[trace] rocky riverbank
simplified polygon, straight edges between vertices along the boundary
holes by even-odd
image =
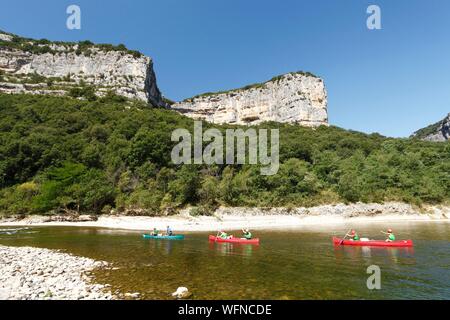
[[[106,267],[107,262],[95,261],[89,258],[79,257],[53,250],[25,247],[10,247],[0,246],[0,300],[109,300],[114,298],[109,290],[108,285],[94,284],[88,273],[97,268]]]
[[[169,225],[178,232],[183,231],[216,231],[220,229],[229,230],[237,230],[244,226],[253,229],[268,229],[279,228],[284,229],[315,225],[320,226],[330,224],[355,223],[364,223],[390,221],[429,221],[450,222],[450,206],[429,206],[420,208],[404,203],[391,202],[383,204],[366,204],[362,203],[326,205],[309,208],[233,208],[223,207],[219,208],[209,216],[194,216],[192,208],[181,210],[178,215],[157,217],[112,215],[68,217],[52,216],[31,216],[24,218],[11,218],[0,220],[0,226],[73,226],[96,227],[133,230],[148,230],[153,228],[164,229]]]

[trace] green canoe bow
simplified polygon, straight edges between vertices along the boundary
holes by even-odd
[[[143,238],[146,239],[158,239],[175,240],[184,240],[185,236],[184,235],[180,235],[164,236],[155,236],[148,234],[143,234]]]

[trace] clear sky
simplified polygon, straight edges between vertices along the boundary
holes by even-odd
[[[446,0],[180,0],[69,0],[0,0],[0,29],[29,37],[56,40],[90,40],[103,43],[126,44],[128,48],[138,50],[153,58],[160,88],[165,96],[173,100],[179,100],[204,92],[228,89],[266,80],[278,74],[300,70],[309,71],[324,78],[329,93],[329,112],[331,124],[346,128],[370,133],[374,132],[397,137],[407,136],[417,129],[442,119],[450,110],[450,1]],[[66,26],[66,7],[71,4],[80,5],[82,13],[82,30],[68,30]],[[380,5],[382,15],[382,30],[368,30],[366,26],[367,8],[371,4]]]

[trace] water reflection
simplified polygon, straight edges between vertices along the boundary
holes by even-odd
[[[259,246],[249,245],[243,244],[227,243],[223,243],[209,242],[209,248],[210,250],[214,250],[220,254],[221,256],[225,256],[238,255],[248,258],[252,256],[253,252],[259,248]]]
[[[371,248],[369,247],[361,247],[361,252],[363,257],[367,259],[370,259],[372,255],[371,254]]]
[[[334,246],[334,250],[335,258],[338,262],[344,262],[349,260],[354,261],[365,261],[368,265],[373,263],[380,258],[386,258],[395,264],[398,264],[407,262],[411,263],[415,263],[414,256],[414,248],[406,247],[381,247],[359,246]]]
[[[142,238],[141,232],[87,228],[49,227],[35,227],[9,235],[0,235],[0,245],[31,246],[63,250],[72,254],[109,262],[118,270],[98,270],[95,274],[98,282],[111,284],[113,290],[124,292],[140,292],[143,299],[169,299],[177,287],[185,286],[194,292],[194,299],[379,299],[448,299],[450,292],[448,287],[450,259],[450,223],[433,227],[426,224],[413,224],[393,226],[403,237],[417,240],[416,248],[395,248],[334,246],[330,239],[335,229],[314,230],[257,232],[264,241],[260,246],[208,242],[208,233],[190,233],[184,241],[148,240]],[[365,285],[368,276],[366,272],[367,267],[374,264],[379,266],[383,273],[383,287],[388,289],[375,292],[368,290]],[[379,226],[359,228],[364,235],[379,232]],[[2,228],[8,232],[15,228]],[[39,232],[31,235],[24,232]]]
[[[151,240],[145,241],[148,243],[148,247],[159,252],[164,254],[164,255],[168,256],[172,253],[174,240],[170,240],[156,239],[155,240]]]
[[[120,235],[130,235],[131,232],[127,230],[114,229],[98,228],[93,227],[89,227],[87,228],[83,228],[76,232],[79,234],[92,235],[111,235],[115,236]],[[142,235],[139,233],[135,234],[138,235]]]

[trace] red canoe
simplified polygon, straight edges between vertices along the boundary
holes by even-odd
[[[366,246],[387,247],[413,247],[413,241],[411,240],[404,240],[388,242],[379,240],[360,241],[344,240],[339,238],[333,237],[333,241],[334,245],[340,245],[361,246]]]
[[[209,237],[209,241],[214,242],[225,243],[229,243],[248,244],[255,244],[255,245],[259,244],[259,238],[257,238],[249,240],[243,238],[239,238],[223,239],[222,238],[211,235]]]

